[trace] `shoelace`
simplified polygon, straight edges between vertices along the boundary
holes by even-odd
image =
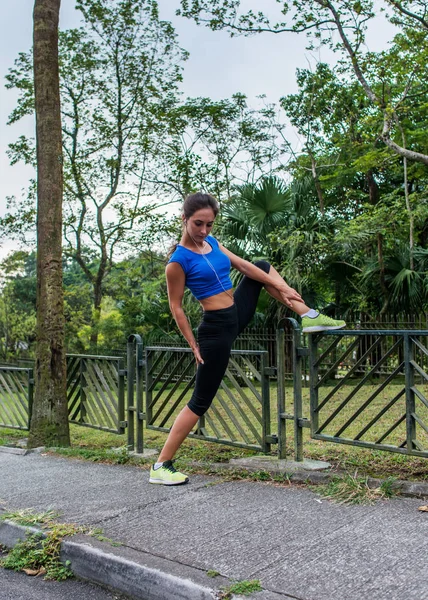
[[[164,468],[170,472],[172,473],[176,473],[177,471],[173,465],[172,461],[165,461],[164,465],[163,463],[163,468]]]

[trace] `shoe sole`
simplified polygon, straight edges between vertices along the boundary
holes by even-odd
[[[346,322],[345,324],[337,326],[316,326],[303,328],[302,333],[312,333],[331,330],[336,330],[344,328],[346,326]]]
[[[159,484],[163,485],[172,486],[181,485],[185,484],[189,482],[189,481],[188,477],[186,480],[178,482],[168,482],[164,480],[151,478],[149,479],[149,483],[155,484]]]

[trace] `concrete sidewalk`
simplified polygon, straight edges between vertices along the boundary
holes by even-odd
[[[219,590],[238,580],[259,579],[264,590],[251,596],[263,600],[284,600],[289,597],[305,600],[428,600],[428,513],[418,511],[418,506],[428,503],[420,499],[402,497],[368,506],[346,506],[333,504],[321,498],[305,487],[293,486],[284,487],[254,482],[226,482],[222,477],[192,476],[189,485],[170,487],[148,485],[148,472],[136,467],[103,465],[38,454],[18,455],[0,453],[0,506],[5,510],[31,508],[38,513],[53,508],[62,514],[61,520],[102,528],[106,537],[122,543],[120,548],[87,536],[72,537],[63,544],[63,558],[71,560],[71,566],[77,575],[112,587],[142,600],[206,600],[220,597]],[[3,523],[0,527],[0,544],[9,542],[20,530]],[[220,572],[220,577],[211,578],[206,575],[209,570]]]

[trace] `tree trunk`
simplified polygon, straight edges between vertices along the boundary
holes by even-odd
[[[383,255],[383,235],[378,231],[377,237],[378,255],[378,259],[380,275],[380,287],[382,292],[383,298],[383,305],[380,311],[380,314],[385,314],[389,306],[389,292],[386,284],[385,275],[385,269]]]
[[[37,159],[37,339],[35,374],[35,393],[28,446],[70,446],[66,384],[66,363],[65,359],[62,272],[62,200],[63,186],[62,163],[62,142],[59,85],[58,46],[58,29],[60,0],[34,0],[34,71]]]
[[[371,205],[376,205],[379,199],[379,188],[374,178],[373,171],[371,168],[365,175],[369,193],[369,201]]]
[[[311,160],[311,166],[312,174],[317,194],[319,202],[319,207],[321,215],[324,216],[325,213],[324,198],[319,179],[316,167],[316,163],[315,158],[313,154],[309,148],[308,152]]]
[[[101,316],[102,288],[102,281],[104,277],[104,269],[102,272],[98,274],[98,276],[94,284],[94,304],[92,320],[92,324],[90,340],[90,346],[92,352],[97,350],[99,330],[99,324]]]

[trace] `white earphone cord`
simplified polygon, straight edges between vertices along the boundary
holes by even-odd
[[[192,240],[211,269],[214,273],[220,285],[225,293],[233,300],[233,296],[229,291],[225,289],[215,269],[211,263],[206,256],[204,252],[200,249],[198,245],[192,236],[191,236],[186,227],[186,230],[189,236]],[[205,244],[205,241],[202,243]]]

